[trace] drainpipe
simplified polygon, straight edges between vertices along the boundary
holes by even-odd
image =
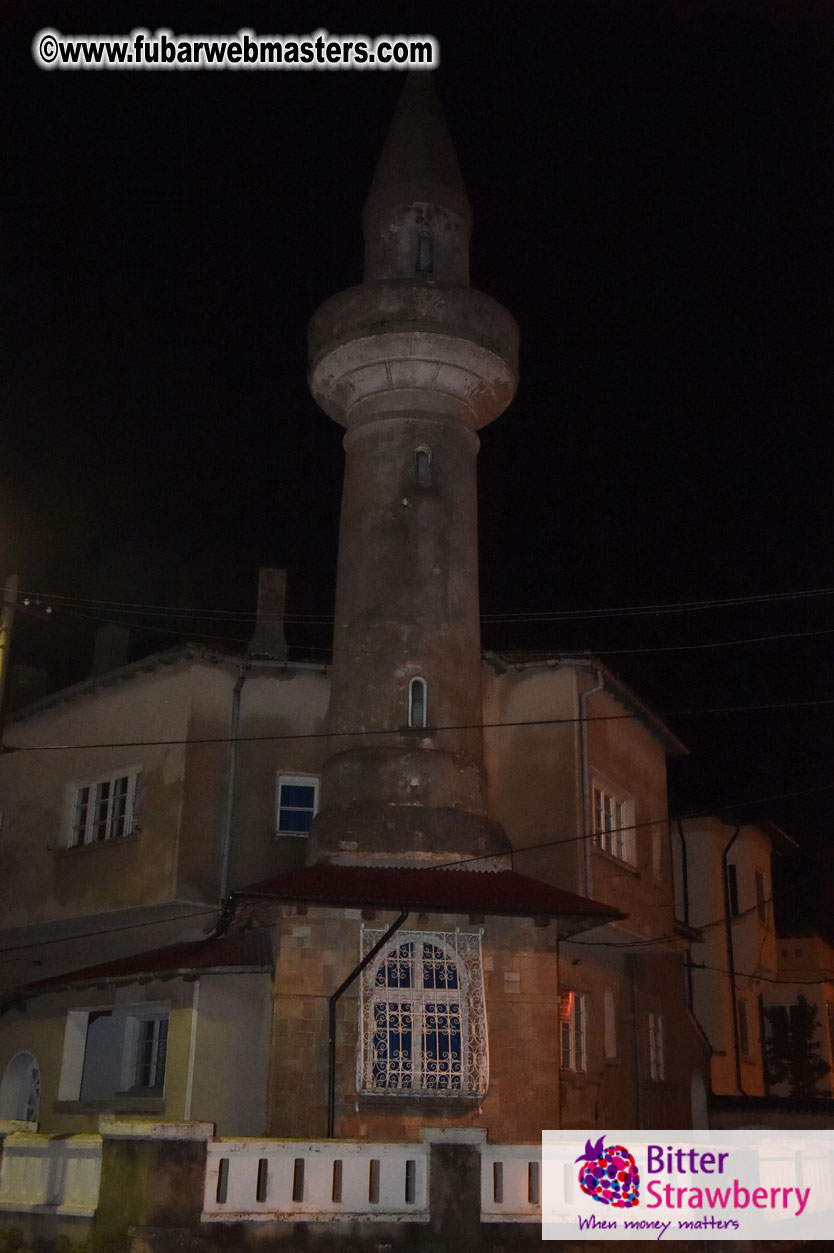
[[[688,875],[687,846],[682,821],[678,819],[676,823],[681,845],[681,863],[684,923],[689,927],[690,921]],[[687,948],[685,956],[686,984],[687,988],[687,1001],[690,1012],[694,1012],[694,998],[691,949]]]
[[[733,835],[722,852],[722,864],[724,899],[724,914],[728,971],[730,983],[735,1066],[737,1087],[740,1095],[747,1095],[743,1088],[741,1063],[737,999],[735,981],[734,953],[728,879],[728,853],[740,833],[741,827],[737,826]]]
[[[233,690],[230,723],[229,750],[227,760],[225,798],[222,833],[221,852],[220,884],[219,897],[221,906],[227,899],[231,848],[231,841],[237,766],[237,751],[240,717],[241,693],[250,663],[245,661],[240,664],[240,671]]]
[[[388,930],[351,972],[335,992],[330,996],[328,1008],[329,1013],[328,1024],[329,1033],[328,1044],[328,1119],[327,1138],[334,1138],[335,1112],[335,1074],[336,1052],[336,1005],[339,999],[383,947],[402,926],[409,916],[410,908],[403,907],[400,914]]]
[[[583,892],[584,896],[591,896],[593,887],[592,882],[591,838],[592,816],[586,704],[589,697],[603,690],[604,682],[601,672],[597,670],[595,686],[579,694],[579,717],[581,732],[581,776],[582,798],[582,832],[583,836],[585,877]]]
[[[184,1109],[184,1120],[189,1121],[191,1117],[195,1057],[196,1053],[196,1042],[198,1019],[200,981],[198,977],[194,982],[193,987],[190,1034],[186,1091]]]

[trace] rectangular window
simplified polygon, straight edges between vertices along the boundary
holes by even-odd
[[[730,863],[727,866],[727,890],[729,905],[729,912],[732,917],[739,916],[740,912],[739,903],[738,884],[737,865]]]
[[[664,1036],[663,1014],[653,1012],[648,1014],[649,1071],[651,1080],[662,1081],[665,1077]]]
[[[623,861],[634,862],[634,835],[632,817],[633,808],[629,799],[615,794],[604,786],[595,784],[592,789],[592,817],[594,841],[601,850]]]
[[[279,774],[277,778],[277,835],[306,836],[309,831],[318,806],[319,780],[317,776],[309,775]]]
[[[358,1081],[360,1092],[379,1095],[403,1094],[439,1097],[453,1095],[481,1095],[487,1087],[487,1044],[480,933],[400,932],[366,969],[362,982],[360,1055]],[[384,932],[366,930],[363,934],[363,952],[368,952]]]
[[[757,870],[755,876],[756,903],[758,919],[762,924],[766,924],[768,915],[767,904],[768,906],[765,878],[762,872]]]
[[[169,1013],[167,1007],[148,1005],[105,1009],[73,1010],[68,1014],[58,1099],[100,1101],[135,1096],[162,1096],[166,1071]]]
[[[586,999],[584,994],[569,991],[562,994],[560,1001],[560,1062],[563,1069],[583,1072],[586,1068],[585,1042],[586,1038]]]
[[[136,1059],[134,1069],[134,1087],[140,1089],[162,1089],[164,1079],[167,1055],[168,1021],[167,1017],[141,1019],[138,1025]]]
[[[135,768],[122,774],[84,783],[75,788],[72,812],[70,846],[77,847],[126,836],[134,829],[138,796],[138,786],[139,770]]]

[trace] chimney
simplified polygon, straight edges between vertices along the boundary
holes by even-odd
[[[129,631],[126,627],[115,624],[108,624],[97,628],[95,633],[94,648],[91,676],[98,676],[119,668],[128,662]]]
[[[284,614],[286,591],[286,570],[262,567],[259,571],[257,613],[254,633],[247,652],[252,657],[272,659],[287,662],[288,651],[284,631]]]

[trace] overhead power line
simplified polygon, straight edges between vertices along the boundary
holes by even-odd
[[[407,733],[401,728],[281,733],[233,737],[225,736],[103,742],[76,744],[61,743],[40,745],[5,745],[5,751],[18,752],[66,751],[90,749],[214,744],[285,741],[402,736]],[[583,717],[570,716],[554,718],[440,725],[421,728],[420,732],[423,736],[450,731],[497,730],[524,727],[576,724],[585,722],[642,721],[638,714],[624,713]],[[657,719],[737,713],[766,712],[834,706],[834,697],[806,701],[765,703],[753,705],[721,706],[674,710],[662,715]]]
[[[813,588],[796,591],[763,593],[746,596],[720,597],[686,601],[542,611],[487,612],[480,616],[484,622],[504,622],[586,620],[596,618],[695,612],[712,609],[784,602],[834,596],[834,588]],[[252,611],[223,610],[219,608],[193,609],[182,606],[88,598],[51,593],[26,591],[20,594],[80,607],[140,610],[146,613],[198,618],[225,617],[240,621],[254,621],[257,615]],[[332,623],[333,615],[329,613],[286,614],[286,622]]]
[[[67,601],[56,605],[57,615],[63,614],[74,619],[106,625],[120,625],[131,631],[186,640],[191,634],[202,641],[209,640],[244,646],[249,643],[249,637],[219,634],[198,629],[200,622],[211,620],[192,612],[167,616],[160,611],[158,615],[167,621],[181,619],[187,624],[180,628],[136,620],[138,614],[124,609],[123,614],[130,613],[131,618],[102,616],[104,612],[86,612]],[[600,646],[577,649],[554,649],[558,656],[568,658],[590,656],[612,657],[617,656],[705,651],[834,635],[834,628],[824,628],[819,630],[787,632],[725,640],[665,645],[643,645],[624,648]],[[331,650],[320,645],[292,642],[289,646],[295,654],[312,652],[329,654]],[[542,650],[523,650],[509,649],[508,653],[512,659],[533,659],[542,657]],[[289,617],[284,618],[285,625],[327,625],[323,619],[319,624],[308,618],[303,621]],[[254,622],[254,615],[240,615],[240,621]],[[232,623],[237,620],[232,614],[219,620]]]

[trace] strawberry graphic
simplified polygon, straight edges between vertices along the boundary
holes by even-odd
[[[624,1146],[618,1145],[603,1146],[604,1135],[594,1144],[587,1140],[584,1154],[574,1160],[582,1162],[578,1178],[581,1190],[597,1202],[617,1208],[630,1208],[639,1204],[639,1172],[633,1156]]]

